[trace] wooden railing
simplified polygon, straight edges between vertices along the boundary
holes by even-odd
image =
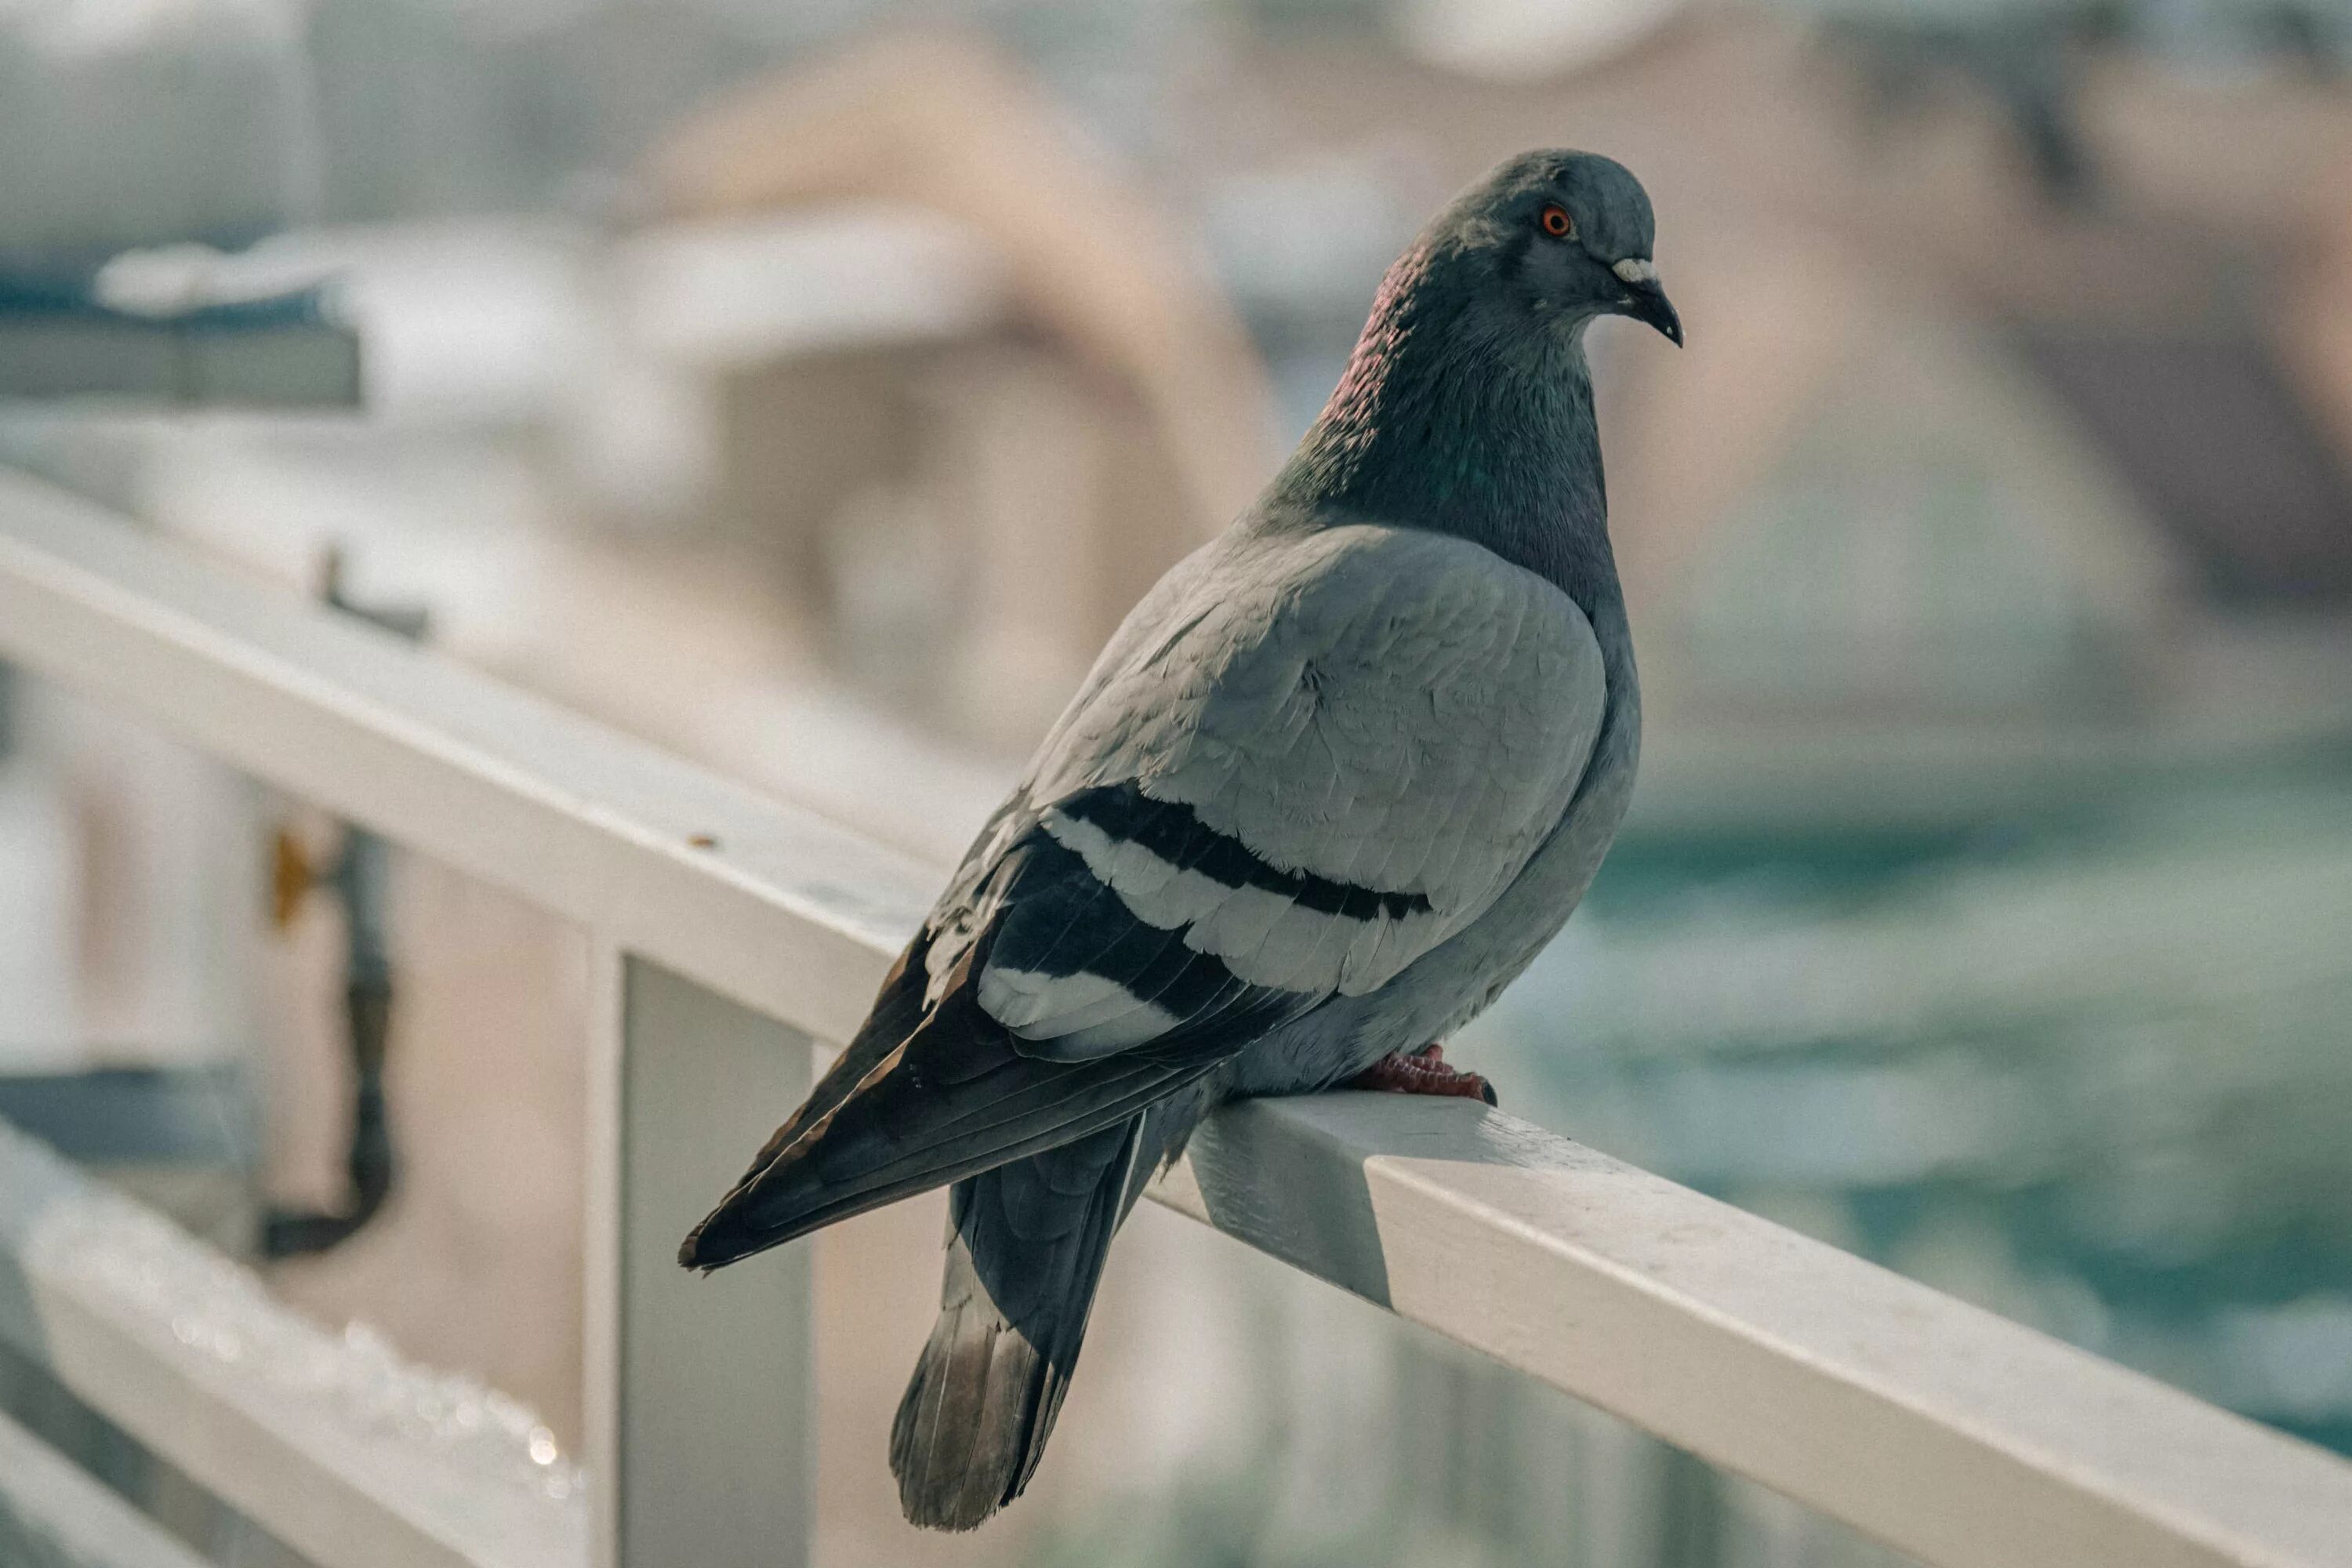
[[[36,1288],[1,1295],[7,1339],[104,1415],[326,1568],[410,1563],[660,1568],[805,1562],[812,1518],[807,1258],[794,1247],[700,1284],[674,1267],[676,1239],[808,1082],[819,1045],[852,1031],[940,874],[363,626],[219,575],[96,508],[31,480],[0,475],[0,657],[136,714],[257,777],[580,924],[594,940],[584,1548],[569,1531],[582,1504],[536,1492],[528,1507],[485,1477],[480,1496],[422,1460],[352,1465],[360,1434],[277,1410],[215,1358],[196,1368],[134,1303],[54,1276],[38,1235],[7,1226],[6,1260]],[[1248,1104],[1215,1115],[1153,1195],[1238,1238],[1945,1568],[2352,1566],[2352,1464],[1511,1118],[1465,1103],[1345,1095]]]

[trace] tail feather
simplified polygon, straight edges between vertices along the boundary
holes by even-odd
[[[890,1458],[906,1516],[917,1525],[941,1530],[972,1530],[1022,1492],[1037,1468],[1076,1363],[1108,1244],[1125,1212],[1143,1116],[961,1182],[953,1188],[941,1311],[893,1422]]]
[[[967,959],[946,994],[926,1010],[922,941],[919,938],[888,979],[872,1016],[803,1103],[770,1140],[740,1181],[686,1238],[678,1254],[681,1266],[717,1268],[899,1198],[1031,1158],[1052,1160],[1058,1149],[1109,1133],[1213,1070],[1219,1058],[1126,1055],[1072,1065],[1026,1057],[1006,1030],[979,1008]]]

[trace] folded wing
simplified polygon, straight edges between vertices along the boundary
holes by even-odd
[[[1200,1076],[1278,1025],[1335,995],[1372,992],[1485,911],[1561,818],[1589,758],[1604,701],[1601,658],[1584,616],[1559,589],[1471,544],[1440,535],[1356,526],[1213,546],[1139,605],[1041,752],[1029,780],[984,832],[850,1048],[682,1252],[682,1261],[710,1268],[878,1204],[1101,1131]]]

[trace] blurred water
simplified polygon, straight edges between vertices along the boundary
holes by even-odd
[[[1639,847],[1612,863],[1586,913],[1480,1028],[1521,1113],[2274,1425],[2352,1453],[2352,778],[2326,772],[2118,798],[2083,816],[1957,844],[1790,847],[1712,855]]]
[[[1507,1109],[2311,1440],[2352,1453],[2352,767],[2128,792],[2078,813],[1934,838],[1623,845],[1567,933],[1463,1040],[1460,1055],[1497,1079]],[[1579,1404],[1304,1280],[1256,1280],[1259,1259],[1234,1259],[1262,1308],[1235,1331],[1274,1390],[1224,1446],[1195,1455],[1174,1486],[1066,1522],[1048,1563],[1549,1564],[1599,1568],[1886,1568],[1897,1554]]]
[[[1634,846],[1611,862],[1584,914],[1475,1032],[1515,1111],[2301,1436],[2352,1454],[2352,774],[2323,767],[2306,774],[2128,794],[2076,816],[1927,843],[1853,842],[1714,848]],[[1654,1552],[1627,1562],[1866,1561],[1876,1549],[1745,1484],[1710,1478],[1679,1504],[1653,1503]]]

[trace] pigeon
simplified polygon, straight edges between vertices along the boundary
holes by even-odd
[[[1446,1064],[1439,1043],[1485,1007],[1557,933],[1584,894],[1627,809],[1641,728],[1633,645],[1606,526],[1602,467],[1583,337],[1595,319],[1620,314],[1683,340],[1653,259],[1654,211],[1634,176],[1602,155],[1539,150],[1507,161],[1436,216],[1386,275],[1342,380],[1298,448],[1249,511],[1165,575],[1125,620],[893,969],[856,1038],[679,1251],[683,1266],[709,1271],[907,1195],[951,1184],[941,1310],[893,1423],[889,1456],[908,1520],[931,1529],[972,1529],[1020,1494],[1034,1475],[1069,1382],[1111,1238],[1154,1170],[1175,1159],[1200,1116],[1224,1100],[1354,1087],[1495,1099],[1486,1079]]]

